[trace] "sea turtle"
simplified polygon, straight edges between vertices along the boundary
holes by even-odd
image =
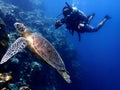
[[[2,59],[0,63],[1,64],[2,64],[7,61],[14,55],[23,49],[27,46],[28,46],[31,51],[39,58],[44,61],[58,71],[58,72],[64,79],[67,83],[71,83],[70,76],[69,76],[64,64],[64,63],[61,58],[57,51],[56,50],[49,41],[44,38],[43,36],[39,35],[36,33],[32,33],[26,28],[24,24],[16,22],[14,25],[16,29],[20,34],[23,37],[20,37],[10,46],[5,54]]]

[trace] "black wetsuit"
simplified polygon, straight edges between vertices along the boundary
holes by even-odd
[[[80,33],[87,32],[95,32],[99,30],[110,17],[107,15],[106,15],[102,21],[95,27],[93,27],[90,25],[89,24],[95,14],[89,15],[88,17],[81,11],[76,8],[72,8],[71,12],[67,15],[64,15],[63,13],[64,19],[63,17],[60,21],[59,19],[59,24],[57,21],[55,25],[56,29],[63,25],[64,24],[66,24],[66,28],[72,33],[73,36],[74,32],[75,30],[77,32],[79,36],[79,41],[80,39]]]

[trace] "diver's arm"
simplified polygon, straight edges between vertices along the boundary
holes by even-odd
[[[55,29],[57,29],[62,26],[65,22],[64,18],[60,20],[57,20],[55,24]]]

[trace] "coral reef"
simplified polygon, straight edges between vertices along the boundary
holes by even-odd
[[[48,18],[44,16],[44,12],[42,8],[38,10],[37,9],[31,10],[33,11],[26,10],[22,10],[25,8],[22,8],[18,7],[23,5],[15,5],[18,4],[17,0],[13,1],[14,5],[11,3],[6,3],[10,1],[11,0],[4,0],[7,2],[5,2],[2,0],[0,0],[0,16],[4,21],[6,25],[6,32],[7,32],[9,37],[8,44],[9,45],[14,42],[19,35],[16,32],[14,27],[13,26],[14,23],[18,21],[19,22],[21,22],[28,26],[29,29],[33,32],[37,32],[41,34],[53,44],[62,57],[66,65],[66,68],[71,69],[69,70],[74,71],[74,69],[72,69],[72,63],[74,59],[75,61],[75,50],[72,44],[71,44],[66,36],[66,31],[62,30],[64,29],[62,27],[61,30],[55,30],[54,25],[55,20],[51,18]],[[3,67],[5,72],[11,72],[12,77],[13,77],[11,82],[7,84],[7,87],[11,88],[9,89],[12,90],[18,90],[23,87],[26,86],[32,90],[63,90],[61,89],[63,88],[58,85],[62,85],[65,83],[63,79],[61,82],[61,77],[56,74],[56,72],[47,65],[40,61],[34,56],[33,56],[31,52],[26,48],[23,52],[18,54],[6,63],[4,65],[0,65],[0,67]],[[43,5],[41,1],[41,6],[42,7],[43,7],[42,4]],[[26,3],[29,0],[25,0]],[[0,72],[2,71],[4,70],[0,70]],[[33,9],[32,6],[30,7]]]
[[[9,39],[7,34],[5,30],[6,25],[2,18],[0,18],[0,60],[6,51],[8,44]]]
[[[7,3],[9,3],[14,5],[22,9],[22,10],[29,11],[33,10],[34,9],[40,7],[36,4],[38,3],[35,3],[35,0],[34,1],[32,0],[25,0],[24,2],[20,0],[3,0]],[[39,0],[39,5],[42,6],[43,6],[42,3],[43,5],[43,0]],[[26,6],[26,4],[27,4],[27,5]]]

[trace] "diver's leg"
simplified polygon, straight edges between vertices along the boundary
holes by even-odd
[[[84,27],[85,32],[95,32],[95,28],[90,25],[86,24]]]
[[[87,24],[86,24],[84,28],[86,32],[97,32],[104,24],[107,20],[111,18],[111,16],[110,18],[107,14],[104,18],[95,28]]]
[[[97,26],[95,29],[96,29],[96,31],[100,29],[104,24],[107,20],[111,18],[110,16],[106,15],[103,19]]]
[[[95,13],[93,13],[93,14],[88,16],[87,19],[87,24],[89,24],[91,20],[92,20],[95,15]]]

